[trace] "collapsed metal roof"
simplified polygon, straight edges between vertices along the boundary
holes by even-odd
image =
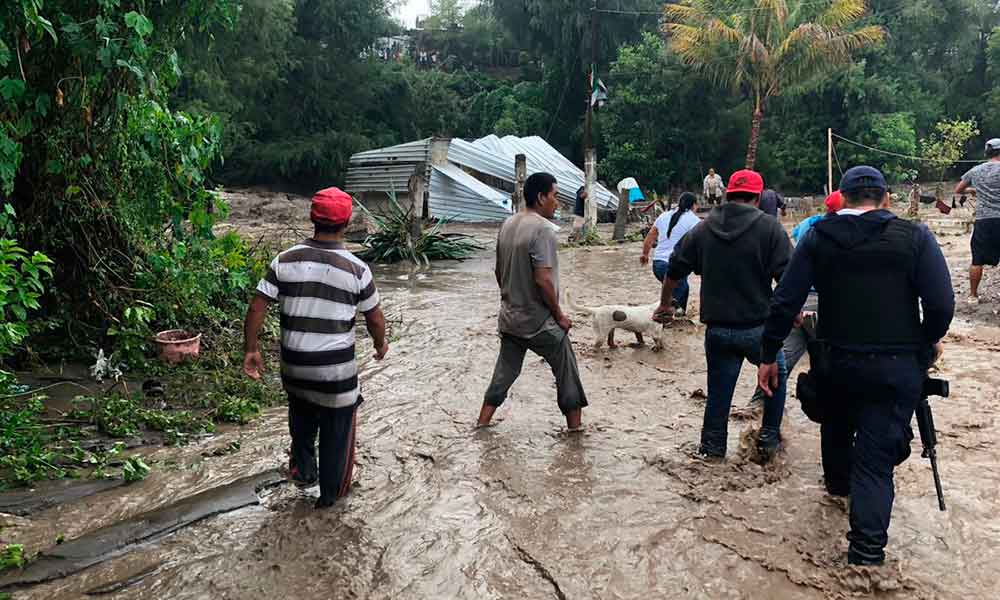
[[[515,182],[515,158],[517,154],[525,154],[528,174],[544,171],[556,176],[559,186],[559,198],[564,205],[574,206],[576,189],[584,185],[584,172],[538,136],[521,138],[514,136],[499,137],[492,135],[471,142],[456,138],[448,140],[447,159],[431,156],[432,138],[360,153],[352,155],[344,189],[350,193],[371,192],[406,193],[410,176],[420,164],[425,166],[424,176],[429,188],[428,208],[432,216],[467,222],[501,221],[512,213],[510,193],[496,188],[476,177],[476,173],[504,182],[512,187]],[[617,207],[617,197],[604,187],[597,184],[595,196],[598,208],[611,211]]]
[[[344,188],[348,193],[355,193],[371,191],[405,193],[408,188],[409,179],[418,165],[423,163],[428,167],[424,177],[429,175],[429,155],[432,138],[359,153],[351,157]]]
[[[448,156],[449,161],[510,182],[515,182],[515,158],[517,154],[525,154],[528,174],[536,172],[548,172],[556,177],[559,189],[558,196],[563,203],[572,206],[575,202],[576,190],[585,184],[584,172],[539,136],[522,137],[508,136],[501,138],[491,135],[472,142],[456,139],[451,140]],[[597,184],[596,189],[596,201],[599,208],[613,211],[617,206],[617,198],[603,186]]]

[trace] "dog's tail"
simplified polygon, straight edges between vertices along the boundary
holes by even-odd
[[[574,302],[570,293],[567,288],[565,295],[567,303],[572,310],[579,313],[589,316],[593,315],[594,313],[593,309],[586,307],[578,305]]]

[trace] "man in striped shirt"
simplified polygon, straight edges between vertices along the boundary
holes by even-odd
[[[367,328],[374,343],[376,361],[384,358],[388,350],[385,334],[385,322],[371,271],[367,265],[344,248],[344,234],[352,212],[352,198],[336,187],[318,191],[313,198],[311,216],[315,229],[313,237],[281,253],[273,260],[250,305],[245,326],[245,374],[259,380],[263,362],[258,343],[258,334],[270,303],[280,303],[282,383],[289,397],[289,427],[292,440],[290,470],[292,478],[300,484],[311,485],[319,478],[320,497],[316,504],[318,508],[331,506],[349,490],[353,468],[357,407],[362,401],[358,382],[354,330],[357,311],[364,314]],[[316,447],[317,432],[319,436],[319,462],[317,470]]]

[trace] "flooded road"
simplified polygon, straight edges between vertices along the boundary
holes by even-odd
[[[67,577],[16,591],[14,598],[429,598],[850,598],[876,593],[885,598],[1000,598],[1000,451],[997,440],[999,319],[989,312],[963,313],[948,340],[939,376],[952,380],[952,397],[935,403],[941,469],[949,511],[938,513],[929,466],[915,439],[912,457],[899,469],[887,565],[879,570],[846,567],[846,505],[825,495],[821,481],[818,427],[807,420],[791,394],[783,427],[785,450],[765,469],[743,457],[745,431],[760,420],[746,409],[733,412],[727,463],[710,465],[695,458],[706,388],[701,325],[674,323],[664,353],[648,347],[593,350],[594,335],[584,317],[576,319],[572,336],[591,405],[584,413],[585,434],[568,436],[556,405],[553,379],[545,364],[529,353],[522,375],[489,430],[471,430],[500,345],[495,333],[498,297],[489,249],[475,259],[414,274],[378,267],[377,280],[390,313],[403,318],[387,361],[365,365],[355,484],[350,495],[328,512],[311,509],[317,491],[281,485],[261,490],[261,504],[218,515],[127,549],[111,559]],[[160,461],[146,480],[24,517],[3,517],[3,537],[24,543],[30,552],[51,548],[59,535],[69,539],[239,479],[283,467],[288,443],[285,411],[276,409],[251,426],[182,448],[160,448],[150,458]],[[656,301],[659,285],[638,261],[641,244],[561,251],[562,283],[582,305]],[[968,237],[944,240],[956,278],[967,264]],[[733,403],[742,408],[752,395],[755,370],[746,366]],[[239,452],[213,454],[239,438]],[[694,277],[691,310],[696,314],[698,279]],[[633,341],[620,331],[618,342]]]

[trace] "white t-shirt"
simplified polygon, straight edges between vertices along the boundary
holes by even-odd
[[[669,236],[667,234],[672,216],[679,210],[675,208],[660,215],[654,225],[658,231],[658,240],[653,259],[668,262],[676,245],[685,234],[700,223],[700,219],[690,210],[684,213],[678,220]]]

